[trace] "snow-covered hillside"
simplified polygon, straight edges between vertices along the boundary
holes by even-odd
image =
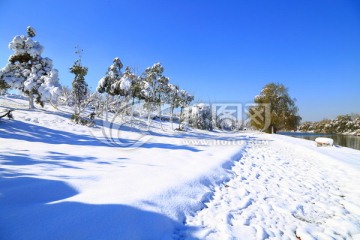
[[[313,142],[288,137],[250,132],[229,133],[194,130],[187,132],[173,132],[168,122],[161,127],[159,122],[155,122],[146,136],[137,126],[100,123],[94,128],[76,125],[69,120],[71,115],[48,106],[44,109],[27,110],[27,100],[11,97],[0,97],[0,112],[6,107],[16,108],[14,114],[15,120],[0,119],[0,160],[1,166],[0,193],[0,239],[14,240],[29,239],[262,239],[270,238],[281,239],[356,239],[360,233],[360,151],[337,147],[317,148]],[[109,129],[120,128],[120,132]]]

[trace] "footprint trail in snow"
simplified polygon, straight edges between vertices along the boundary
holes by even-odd
[[[360,216],[349,213],[345,206],[350,206],[342,187],[345,183],[338,181],[338,176],[344,174],[341,170],[333,169],[319,161],[315,161],[312,152],[293,149],[293,145],[282,142],[275,142],[270,141],[246,147],[240,160],[236,162],[232,169],[234,176],[230,181],[221,186],[215,187],[211,200],[205,203],[205,207],[194,215],[187,218],[186,223],[188,229],[192,228],[201,229],[191,236],[184,236],[185,239],[328,239],[353,239],[352,234],[359,233]]]

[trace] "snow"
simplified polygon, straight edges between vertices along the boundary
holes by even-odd
[[[332,146],[334,142],[334,140],[330,138],[320,137],[319,137],[315,139],[315,142],[319,145],[317,146],[326,145]]]
[[[126,91],[124,92],[129,92],[131,87],[132,82],[131,79],[124,77],[123,76],[120,80],[120,89]]]
[[[267,238],[284,239],[295,239],[294,234],[302,239],[331,239],[338,236],[348,239],[359,233],[359,213],[360,192],[357,187],[359,182],[359,168],[353,170],[354,165],[350,168],[342,164],[335,168],[331,158],[318,152],[313,146],[309,146],[305,140],[298,140],[288,144],[288,137],[264,136],[265,141],[256,147],[250,146],[244,149],[241,160],[232,168],[236,176],[225,184],[216,188],[212,199],[206,203],[206,207],[195,215],[189,218],[187,223],[189,227],[201,227],[201,231],[194,236],[199,239],[233,239],[244,234],[250,235],[248,239],[263,239]],[[360,160],[359,151],[346,149],[356,155],[358,164]]]
[[[30,38],[26,36],[20,35],[22,36],[15,36],[11,42],[9,44],[9,48],[13,50],[14,50],[14,55],[21,55],[25,53],[28,53],[30,56],[35,57],[39,56],[41,55],[43,51],[43,47],[36,41],[34,41]]]
[[[112,126],[120,129],[120,141],[128,144],[139,143],[133,148],[106,144],[106,138],[103,134],[109,126],[92,128],[75,125],[70,121],[70,110],[63,107],[58,111],[49,106],[45,109],[27,110],[26,100],[10,96],[0,98],[0,106],[15,108],[13,121],[1,119],[0,124],[0,161],[1,165],[0,194],[0,238],[9,240],[34,239],[264,239],[268,238],[281,239],[338,239],[356,239],[360,233],[360,151],[341,147],[317,148],[313,142],[284,136],[249,132],[226,133],[195,130],[187,132],[172,132],[169,124],[163,123],[164,131],[157,122],[152,123],[151,134],[144,136],[139,124],[134,128],[117,122]]]

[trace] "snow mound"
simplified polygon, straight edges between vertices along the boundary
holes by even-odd
[[[315,139],[315,141],[318,147],[319,146],[333,146],[334,140],[330,138],[320,137],[319,137]]]

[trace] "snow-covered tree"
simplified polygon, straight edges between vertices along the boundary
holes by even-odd
[[[117,88],[115,87],[116,83],[119,83],[121,78],[124,75],[121,71],[123,65],[119,58],[116,57],[113,61],[113,63],[108,69],[105,76],[101,78],[99,82],[97,87],[97,91],[100,93],[106,93],[113,96],[113,95],[117,95],[117,93],[119,90],[120,86],[117,86]]]
[[[0,95],[4,95],[9,87],[3,79],[2,81],[2,73],[0,69]]]
[[[153,66],[146,68],[145,72],[142,75],[141,89],[140,96],[145,102],[144,106],[148,109],[148,122],[150,126],[150,118],[151,112],[157,109],[161,110],[162,94],[168,83],[169,79],[163,75],[164,70],[163,66],[159,63],[155,63]]]
[[[168,90],[166,96],[166,103],[170,105],[170,121],[173,128],[173,117],[174,109],[179,107],[179,87],[176,85],[169,83],[167,87]]]
[[[126,67],[125,71],[120,81],[117,85],[118,85],[117,89],[119,89],[119,95],[124,96],[126,100],[131,100],[131,110],[130,114],[131,116],[131,120],[133,120],[134,110],[135,99],[140,97],[141,88],[140,83],[140,79],[136,74],[131,71],[130,67]]]
[[[123,65],[119,58],[116,57],[113,61],[113,64],[109,67],[107,72],[105,76],[101,78],[98,84],[97,91],[100,93],[106,93],[105,100],[106,109],[108,109],[110,102],[110,98],[113,99],[112,103],[116,103],[114,107],[116,112],[124,110],[122,105],[127,103],[128,98],[132,97],[132,93],[133,89],[132,88],[133,82],[135,82],[137,78],[135,74],[131,72],[130,67],[126,67],[124,74],[121,70]]]
[[[345,115],[341,115],[332,120],[328,119],[325,119],[318,122],[305,122],[301,124],[298,128],[299,131],[308,132],[322,133],[335,134],[348,134],[359,135],[360,137],[360,115],[356,114],[349,114]]]
[[[136,76],[135,74],[131,72],[130,67],[126,67],[124,74],[122,76],[118,82],[117,80],[114,84],[114,91],[116,95],[118,95],[122,96],[126,98],[130,96],[131,96],[132,84],[134,80],[135,82]]]
[[[53,69],[53,64],[51,59],[42,57],[43,47],[36,41],[32,39],[36,34],[35,29],[31,27],[27,27],[27,36],[15,36],[13,40],[9,43],[9,48],[15,52],[9,58],[9,62],[0,72],[0,88],[8,87],[12,89],[17,89],[29,96],[29,108],[34,108],[34,100],[43,107],[45,101],[52,99],[55,101],[61,92],[61,87],[59,83],[58,73],[56,69]]]
[[[130,96],[132,100],[132,105],[134,105],[135,101],[136,98],[141,99],[141,90],[142,92],[141,83],[141,77],[138,76],[133,73],[134,74],[134,78],[132,79],[132,83],[130,91]]]
[[[73,106],[74,104],[74,100],[72,94],[72,89],[70,87],[66,86],[62,86],[62,92],[59,98],[59,103],[62,105],[69,106]]]
[[[210,130],[210,132],[213,128],[212,123],[212,116],[211,109],[209,104],[199,103],[192,107],[192,123],[193,127],[204,130]]]
[[[184,90],[180,90],[178,93],[177,100],[176,100],[181,109],[180,114],[179,129],[181,129],[181,123],[183,118],[182,114],[185,107],[189,106],[190,103],[194,100],[194,96],[190,95],[189,93]]]
[[[79,115],[82,112],[81,109],[85,102],[87,98],[88,94],[88,85],[85,80],[85,76],[87,75],[88,69],[88,68],[83,66],[81,62],[81,56],[82,50],[78,50],[74,53],[77,53],[79,55],[79,59],[76,60],[73,65],[70,69],[70,72],[74,74],[75,76],[72,82],[72,96],[74,100],[75,108],[75,115]]]

